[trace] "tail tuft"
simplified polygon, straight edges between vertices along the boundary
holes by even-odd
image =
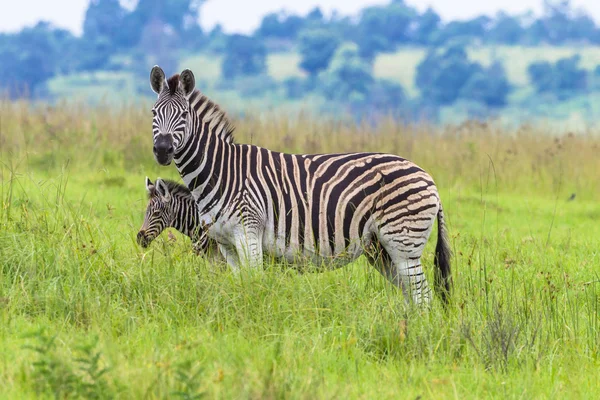
[[[437,216],[438,222],[438,236],[434,258],[434,265],[436,266],[434,283],[436,291],[446,305],[449,303],[453,285],[452,281],[450,260],[451,256],[451,252],[448,241],[442,208],[440,203],[440,208]]]

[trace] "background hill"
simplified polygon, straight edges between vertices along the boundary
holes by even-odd
[[[572,7],[568,1],[545,1],[542,15],[511,15],[501,12],[492,17],[482,16],[466,20],[443,22],[434,9],[420,11],[403,0],[394,0],[384,5],[364,8],[357,16],[334,14],[326,17],[317,7],[305,15],[273,13],[264,16],[259,27],[250,35],[226,34],[219,25],[207,32],[198,22],[205,0],[140,0],[133,9],[125,9],[118,0],[95,0],[90,2],[80,37],[42,22],[16,33],[0,35],[0,87],[11,97],[31,97],[48,101],[67,99],[92,103],[104,102],[115,105],[151,99],[147,76],[151,67],[158,63],[169,74],[188,67],[194,71],[200,88],[232,112],[239,112],[274,108],[290,112],[305,111],[362,118],[389,115],[406,120],[426,120],[437,123],[458,122],[468,118],[497,118],[508,123],[547,119],[565,124],[572,128],[582,128],[594,123],[594,115],[600,108],[600,28],[590,16]]]

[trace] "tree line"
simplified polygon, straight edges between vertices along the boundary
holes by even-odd
[[[503,108],[512,88],[500,61],[486,66],[469,59],[467,49],[475,45],[541,45],[600,44],[600,29],[588,15],[573,8],[568,1],[544,0],[544,13],[536,18],[533,14],[511,15],[501,12],[492,17],[482,16],[466,20],[444,22],[431,7],[422,13],[402,0],[392,0],[386,5],[367,7],[355,18],[334,13],[326,17],[317,7],[305,15],[273,13],[264,16],[258,28],[250,35],[226,34],[219,25],[207,32],[198,23],[204,0],[139,0],[132,10],[124,8],[118,0],[91,0],[86,12],[81,37],[42,21],[17,33],[0,35],[0,86],[13,97],[29,93],[42,95],[45,82],[54,76],[88,71],[111,70],[132,71],[145,77],[149,66],[159,62],[166,70],[177,71],[178,57],[184,53],[202,52],[220,55],[222,59],[222,87],[237,87],[245,95],[258,95],[270,90],[282,90],[287,98],[296,99],[311,95],[321,96],[333,103],[346,105],[354,110],[373,109],[397,109],[409,103],[418,108],[450,105],[459,100],[471,101],[489,108]],[[575,56],[554,62],[535,62],[528,67],[529,81],[537,93],[549,93],[561,99],[599,87],[600,67],[590,73],[579,66],[579,58]],[[426,55],[417,68],[415,82],[421,97],[409,101],[400,84],[373,77],[373,63],[378,54],[394,52],[405,46],[426,48]],[[299,67],[306,73],[304,77],[287,78],[281,85],[268,77],[266,60],[269,53],[295,50],[300,56]]]

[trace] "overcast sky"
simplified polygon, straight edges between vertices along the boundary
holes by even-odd
[[[326,14],[335,9],[344,14],[353,14],[367,5],[388,3],[387,0],[214,0],[209,0],[203,8],[201,19],[202,26],[209,29],[217,23],[221,23],[227,32],[250,32],[258,26],[261,18],[265,13],[282,9],[302,14],[318,5]],[[84,14],[89,0],[3,0],[0,15],[0,31],[15,31],[26,25],[32,25],[42,19],[50,21],[56,25],[70,30],[77,34],[81,32]],[[542,8],[543,0],[407,0],[407,4],[414,5],[421,10],[431,6],[445,19],[463,19],[482,14],[493,15],[500,9],[510,13],[518,13],[530,10],[539,13]],[[600,22],[600,0],[571,0],[571,4],[584,9]],[[126,0],[121,2],[135,3],[135,0]]]

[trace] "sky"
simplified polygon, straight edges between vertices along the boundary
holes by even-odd
[[[362,8],[369,5],[389,3],[389,0],[322,0],[318,1],[308,0],[209,0],[202,9],[201,24],[206,30],[221,22],[226,32],[249,33],[258,26],[263,15],[267,13],[284,9],[290,12],[304,14],[317,5],[328,15],[334,8],[343,14],[355,14]],[[68,29],[77,34],[81,33],[83,19],[89,0],[3,0],[0,15],[0,32],[13,32],[19,30],[24,26],[32,25],[43,19],[51,22],[56,26]],[[407,4],[414,6],[419,10],[423,10],[430,6],[438,12],[444,20],[464,19],[483,14],[492,15],[501,10],[511,13],[521,13],[531,9],[535,13],[541,12],[543,0],[484,0],[480,1],[466,0],[406,0]],[[600,0],[571,0],[571,5],[585,10],[600,23]],[[126,0],[121,2],[132,3],[136,0]]]

